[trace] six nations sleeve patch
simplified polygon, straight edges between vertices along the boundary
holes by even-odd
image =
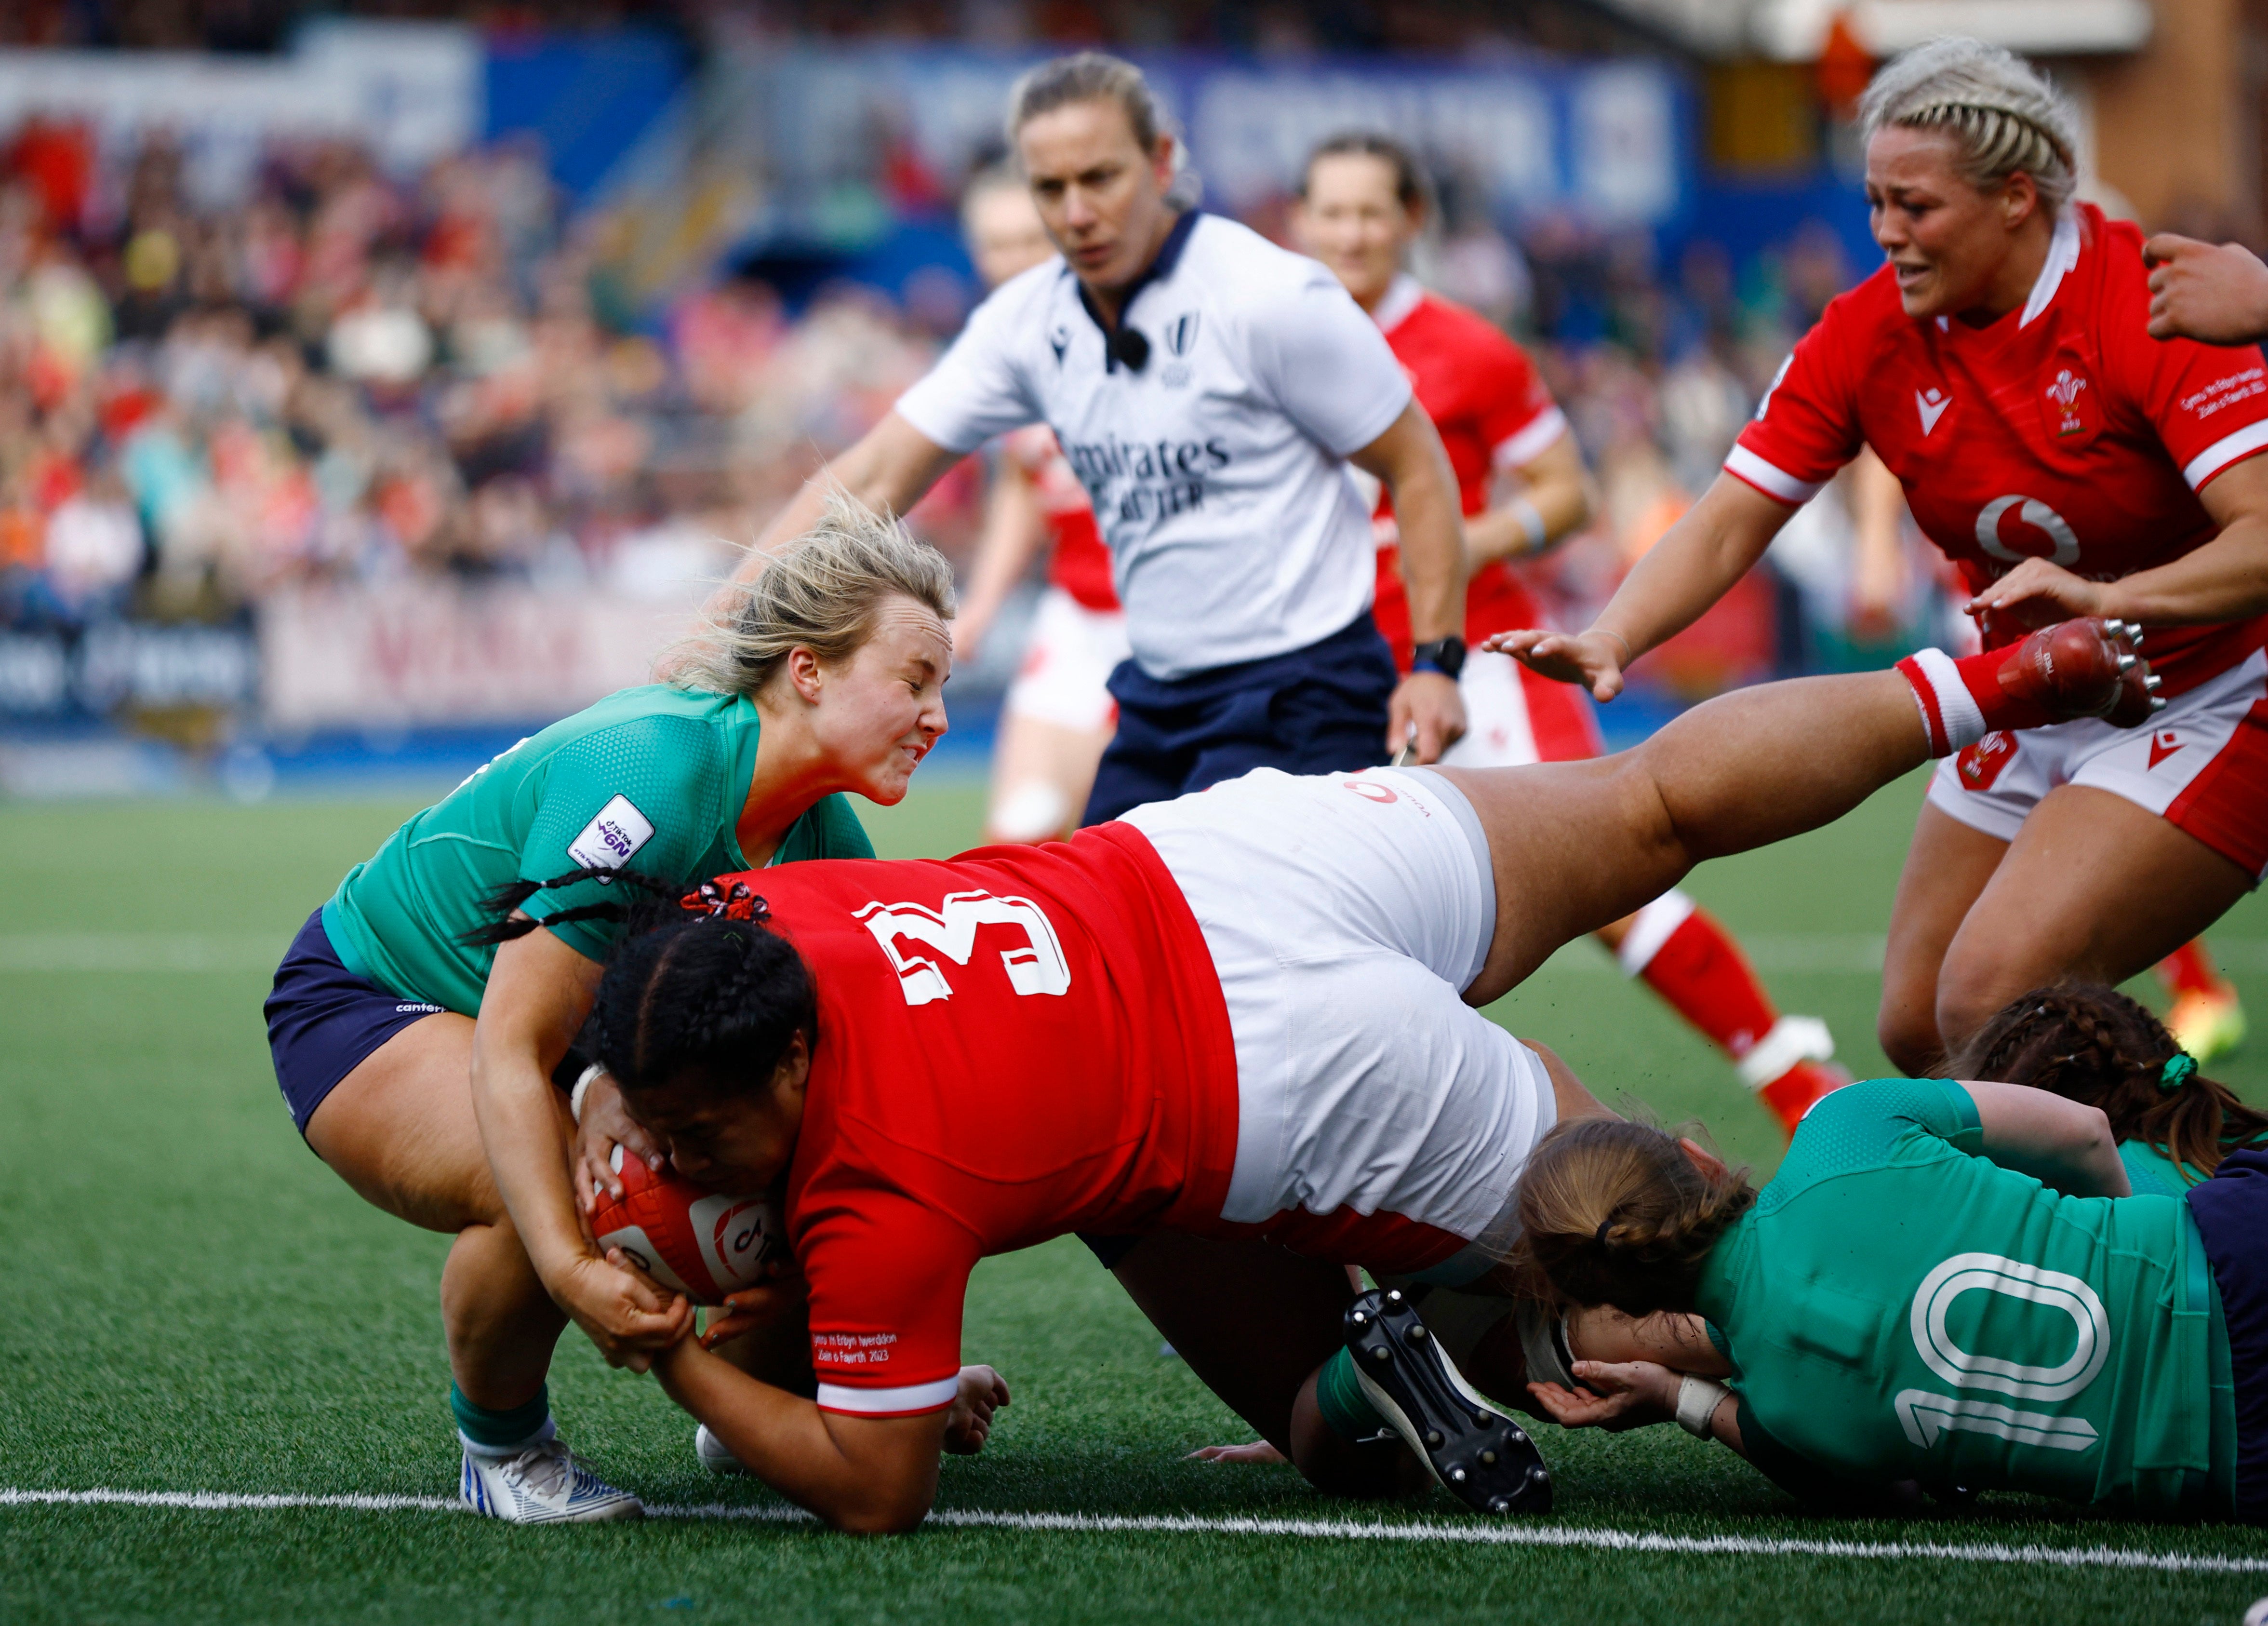
[[[581,867],[619,869],[655,834],[655,827],[626,796],[617,794],[586,824],[567,848],[568,856]]]

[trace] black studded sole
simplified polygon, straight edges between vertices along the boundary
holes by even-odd
[[[1438,1482],[1476,1511],[1500,1515],[1549,1512],[1552,1501],[1552,1481],[1536,1447],[1522,1428],[1474,1390],[1425,1328],[1413,1304],[1401,1290],[1370,1290],[1359,1297],[1346,1312],[1344,1329],[1363,1391],[1395,1431],[1425,1461]]]

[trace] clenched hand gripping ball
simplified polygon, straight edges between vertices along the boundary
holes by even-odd
[[[620,1201],[603,1194],[591,1224],[600,1252],[618,1247],[665,1289],[682,1292],[695,1304],[716,1306],[728,1294],[757,1283],[765,1263],[786,1251],[783,1219],[772,1202],[762,1196],[711,1194],[666,1171],[658,1174],[616,1145],[611,1164],[621,1178],[623,1194]]]

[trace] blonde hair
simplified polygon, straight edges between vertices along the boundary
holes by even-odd
[[[1539,1289],[1584,1306],[1606,1304],[1638,1317],[1661,1310],[1690,1310],[1701,1267],[1723,1232],[1754,1204],[1756,1194],[1743,1168],[1711,1176],[1694,1165],[1675,1139],[1658,1127],[1618,1119],[1594,1118],[1565,1121],[1547,1135],[1530,1155],[1520,1181],[1517,1201],[1521,1235],[1516,1255]]]
[[[1900,55],[1876,73],[1859,102],[1859,122],[1866,140],[1889,126],[1940,131],[1953,137],[1961,152],[1960,172],[1978,190],[1993,190],[2019,171],[2030,175],[2051,218],[2076,191],[2077,121],[2071,105],[2045,75],[2007,49],[1965,36],[1940,36]]]
[[[955,613],[952,566],[937,550],[914,537],[895,516],[874,513],[838,488],[811,529],[767,556],[754,580],[735,582],[711,604],[700,628],[666,652],[659,666],[677,686],[720,693],[756,694],[795,648],[808,648],[819,660],[834,665],[848,659],[872,636],[876,613],[891,596],[909,597],[948,621]]]

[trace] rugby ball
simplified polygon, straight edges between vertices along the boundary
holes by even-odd
[[[770,1201],[762,1195],[733,1195],[711,1193],[666,1171],[657,1173],[617,1144],[611,1158],[624,1194],[619,1201],[603,1194],[591,1224],[600,1253],[618,1247],[664,1288],[683,1293],[696,1304],[716,1305],[729,1293],[756,1283],[767,1261],[786,1252],[783,1217]]]

